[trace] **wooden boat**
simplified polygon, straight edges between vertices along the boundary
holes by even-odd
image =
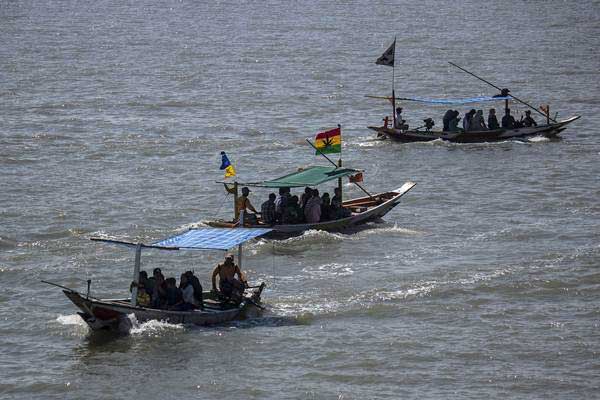
[[[131,325],[131,315],[139,322],[158,320],[176,324],[215,325],[238,319],[257,317],[264,308],[261,303],[261,296],[265,283],[245,289],[242,301],[236,303],[222,299],[219,295],[213,292],[203,292],[203,308],[186,311],[177,311],[137,306],[137,286],[133,285],[132,295],[128,298],[112,299],[100,299],[89,295],[91,281],[89,281],[87,294],[54,283],[43,281],[62,288],[64,293],[81,311],[77,312],[92,330],[115,330],[122,331]],[[162,240],[150,245],[97,238],[91,239],[134,248],[136,252],[133,281],[137,284],[139,277],[141,253],[142,249],[175,250],[227,250],[238,245],[238,264],[242,269],[242,243],[267,233],[271,229],[251,229],[245,228],[227,229],[205,228],[203,229],[193,229],[181,234]]]
[[[365,96],[372,98],[384,99],[391,102],[392,108],[392,117],[385,116],[383,127],[368,126],[368,128],[377,132],[379,138],[388,138],[401,142],[420,142],[441,139],[446,141],[462,143],[478,143],[511,140],[541,135],[550,138],[556,138],[558,134],[565,130],[567,125],[581,117],[575,116],[559,121],[550,117],[550,109],[549,105],[539,107],[539,109],[511,94],[509,89],[500,87],[451,62],[449,64],[497,89],[500,93],[493,96],[482,96],[463,99],[428,99],[416,97],[396,97],[395,90],[395,66],[394,61],[396,40],[375,63],[392,67],[392,96]],[[509,101],[515,101],[546,117],[546,124],[528,127],[520,126],[513,128],[503,128],[491,130],[467,131],[460,129],[456,132],[444,131],[431,131],[435,121],[431,118],[424,120],[425,126],[410,130],[403,120],[398,122],[396,110],[396,106],[398,101],[405,101],[416,102],[434,105],[450,105],[500,101],[504,101],[504,108],[505,114],[509,114]],[[392,122],[388,128],[388,121]]]
[[[501,129],[481,131],[467,131],[461,130],[457,132],[428,131],[420,130],[404,130],[383,126],[379,127],[369,126],[368,128],[377,132],[380,136],[401,142],[419,142],[430,141],[440,139],[447,141],[461,143],[473,143],[502,141],[514,139],[520,139],[535,136],[543,136],[549,138],[556,138],[558,134],[564,130],[568,124],[580,118],[580,116],[576,116],[553,123],[529,127],[521,127],[513,129]]]
[[[369,222],[381,218],[400,203],[400,199],[417,184],[409,181],[398,188],[388,192],[384,192],[344,201],[341,206],[347,210],[346,217],[333,220],[314,223],[282,224],[266,225],[259,216],[255,223],[245,223],[244,226],[252,228],[267,227],[272,230],[266,236],[273,237],[294,235],[309,230],[342,231],[351,227]],[[350,168],[313,166],[277,179],[258,183],[243,184],[235,182],[231,184],[226,184],[226,188],[229,192],[234,194],[234,205],[237,204],[237,193],[239,185],[270,188],[278,188],[282,187],[297,188],[308,186],[314,186],[331,180],[338,179],[338,187],[341,187],[341,178],[361,172]],[[215,220],[203,221],[208,225],[214,227],[226,227],[230,228],[239,225],[239,214],[236,208],[233,220]],[[227,185],[234,186],[230,189]]]

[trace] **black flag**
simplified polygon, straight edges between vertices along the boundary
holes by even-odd
[[[390,66],[394,67],[395,49],[396,40],[394,40],[394,41],[390,47],[377,59],[376,64],[381,65]]]

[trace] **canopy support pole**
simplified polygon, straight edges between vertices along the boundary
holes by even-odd
[[[489,85],[501,91],[503,91],[503,89],[484,79],[465,69],[451,62],[447,62],[451,65],[488,84]],[[537,112],[539,114],[546,116],[546,115],[539,110],[528,103],[522,100],[511,94],[507,93],[507,95],[519,102],[523,104]],[[554,123],[558,122],[554,119],[550,118]],[[507,105],[506,108],[508,108]]]
[[[242,261],[243,253],[243,248],[242,244],[239,244],[238,247],[238,265],[241,271],[243,267],[242,265],[243,259]]]
[[[234,186],[233,190],[234,198],[234,221],[238,219],[239,215],[238,202],[238,185],[237,181],[234,181]]]
[[[142,245],[143,244],[139,243],[136,245],[135,260],[133,278],[134,286],[133,284],[132,290],[131,305],[135,307],[137,306],[137,297],[139,280],[139,276],[141,260],[141,253]]]

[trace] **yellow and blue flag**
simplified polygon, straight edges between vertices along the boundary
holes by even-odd
[[[220,168],[220,170],[224,170],[225,174],[224,178],[227,178],[235,176],[236,174],[234,167],[231,164],[225,152],[223,151],[221,152],[222,162]]]

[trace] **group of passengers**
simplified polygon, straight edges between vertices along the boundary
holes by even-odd
[[[260,214],[262,222],[267,225],[285,224],[315,223],[333,220],[346,217],[350,215],[350,211],[342,206],[342,196],[340,188],[335,187],[333,198],[327,192],[320,195],[317,189],[306,187],[300,198],[296,195],[292,195],[290,188],[284,187],[279,189],[279,194],[270,193],[267,201],[261,204],[260,213],[253,207],[248,198],[249,192],[249,188],[245,187],[242,190],[242,195],[238,200],[238,211],[244,211],[244,221],[252,223],[257,221],[256,214]],[[255,213],[250,215],[249,211]]]
[[[140,271],[138,283],[132,282],[130,290],[137,285],[137,306],[176,311],[188,311],[196,309],[203,310],[203,288],[198,279],[191,270],[181,274],[179,287],[174,277],[165,278],[160,268],[154,268],[152,277],[148,277],[147,271]],[[212,289],[220,298],[236,302],[240,301],[247,286],[248,286],[244,275],[237,264],[235,264],[233,255],[229,254],[225,258],[224,262],[217,265],[214,269],[212,275]],[[219,290],[217,290],[217,276],[219,280]]]
[[[465,132],[472,131],[477,131],[496,130],[501,128],[508,129],[515,129],[525,127],[537,126],[537,123],[531,115],[531,110],[526,110],[524,115],[518,122],[511,114],[511,110],[508,108],[505,109],[505,114],[501,120],[501,124],[499,124],[496,114],[496,110],[492,107],[489,111],[486,123],[482,110],[478,110],[472,109],[465,114],[462,123],[462,128]],[[446,111],[443,117],[443,131],[448,132],[456,132],[460,131],[459,122],[461,120],[459,111],[450,109]],[[396,111],[396,128],[401,129],[408,129],[408,126],[401,116],[402,108],[398,107]]]
[[[475,131],[496,130],[501,127],[505,129],[513,129],[525,127],[537,126],[537,122],[531,117],[531,111],[525,110],[525,117],[521,116],[520,121],[516,121],[512,115],[510,109],[505,109],[505,114],[502,118],[501,125],[499,125],[495,109],[491,108],[488,113],[487,124],[484,118],[482,110],[471,109],[464,117],[463,122],[463,131]],[[444,131],[457,131],[458,120],[460,120],[458,111],[454,110],[448,110],[443,117]]]
[[[148,277],[147,271],[140,271],[137,286],[137,302],[138,306],[179,311],[186,311],[198,308],[202,308],[202,287],[197,277],[190,271],[181,274],[179,286],[178,287],[174,277],[165,278],[160,268],[153,269],[153,277]],[[132,283],[132,288],[136,283]]]

